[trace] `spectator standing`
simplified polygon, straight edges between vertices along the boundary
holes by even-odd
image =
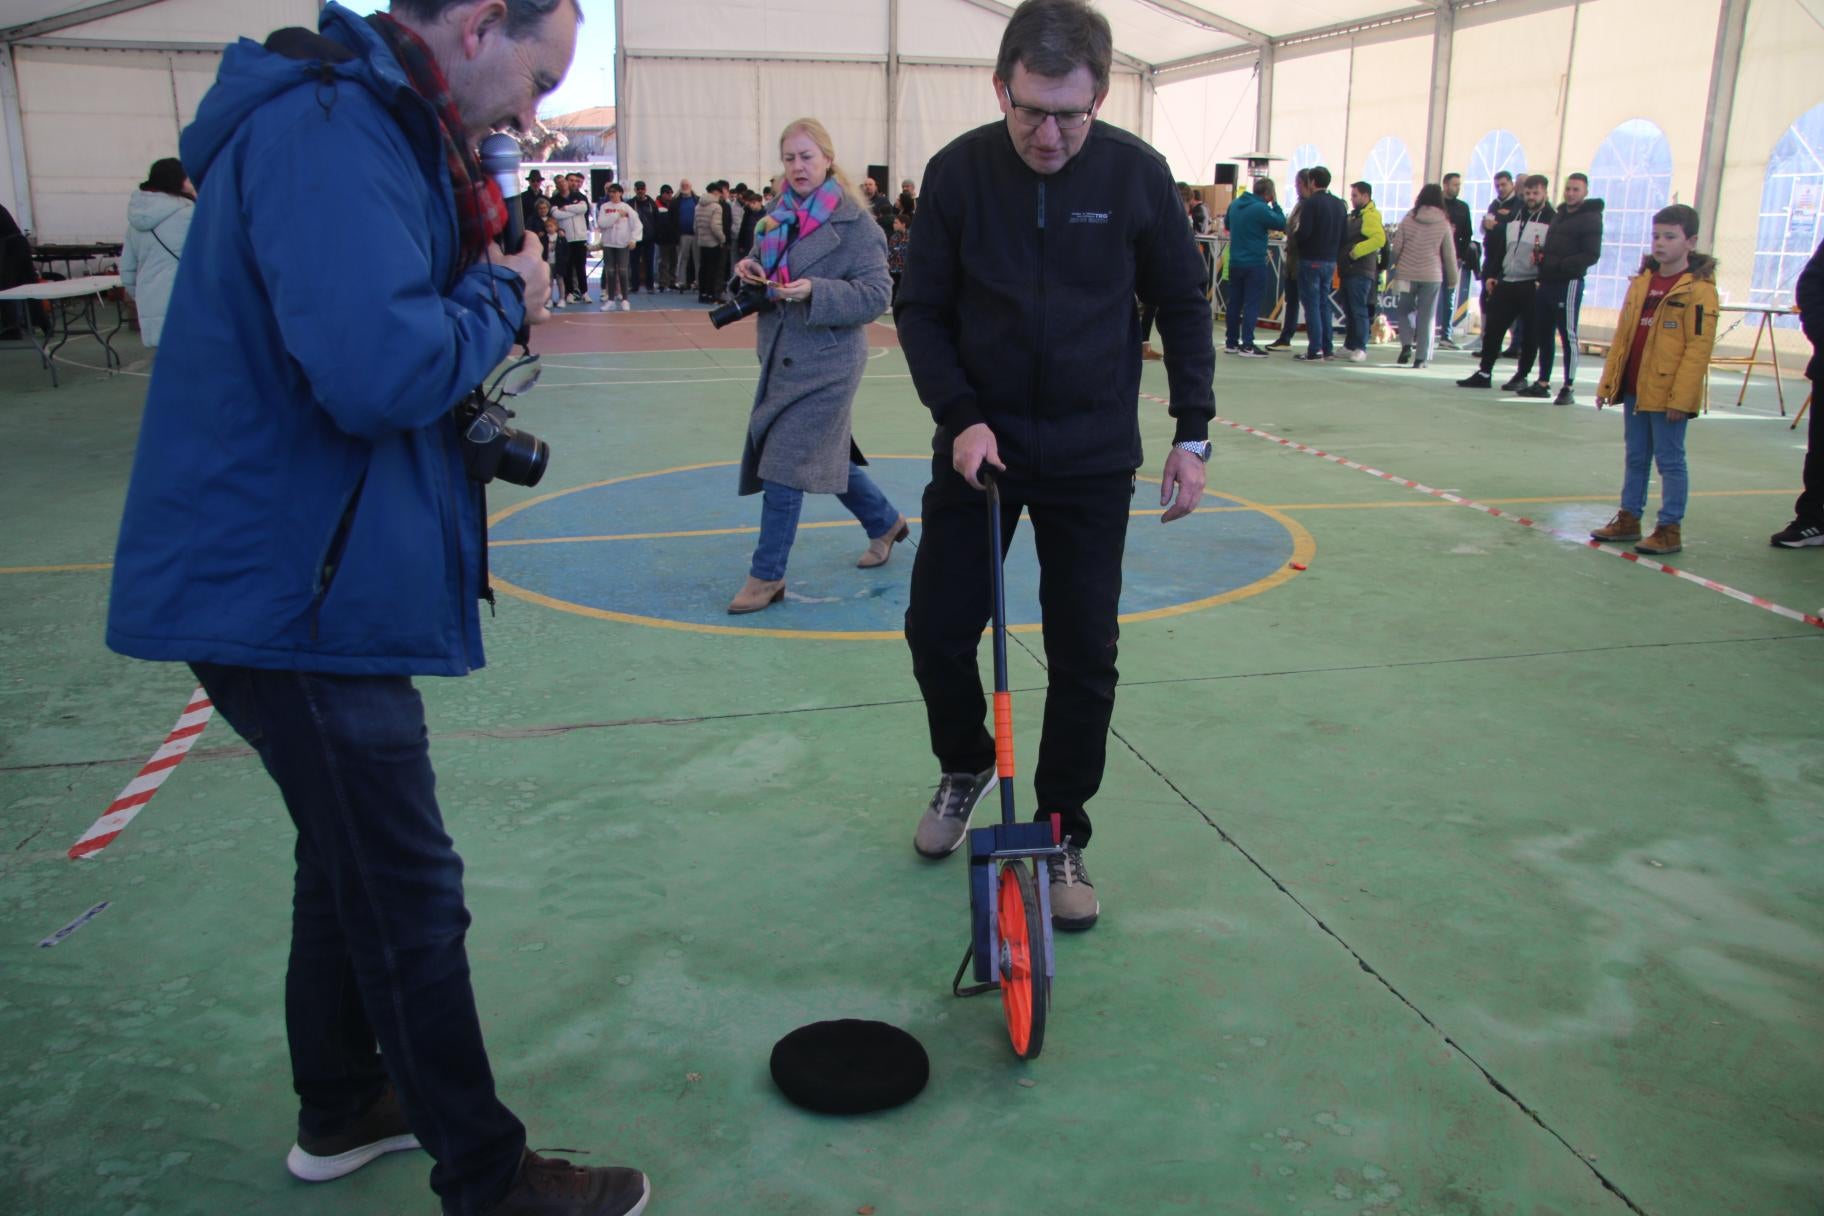
[[[707,193],[695,206],[695,240],[698,260],[697,279],[699,304],[715,304],[724,288],[723,260],[727,231],[719,195],[721,182],[713,182],[706,188]]]
[[[739,196],[732,191],[728,179],[721,179],[716,200],[722,214],[724,241],[719,280],[713,287],[714,300],[718,303],[726,301],[727,283],[732,273],[734,247],[739,235],[740,219],[740,210],[735,200]]]
[[[142,340],[149,349],[160,345],[165,318],[195,207],[195,193],[178,158],[167,158],[156,161],[128,204],[128,230],[119,265],[122,285],[137,305]]]
[[[1372,302],[1380,275],[1380,251],[1386,246],[1387,240],[1380,213],[1373,200],[1371,184],[1357,180],[1350,188],[1352,206],[1345,223],[1345,233],[1338,255],[1346,317],[1345,346],[1350,362],[1365,362],[1374,307]]]
[[[699,200],[689,179],[681,179],[675,206],[679,236],[679,243],[676,261],[678,291],[688,290],[698,283],[699,260],[696,237],[696,212]]]
[[[544,179],[541,170],[534,168],[527,173],[527,188],[518,196],[526,232],[536,232],[540,230],[537,224],[536,205],[545,199],[542,183]]]
[[[1807,369],[1807,376],[1811,384],[1811,400],[1807,450],[1802,469],[1802,493],[1796,501],[1794,519],[1786,528],[1769,538],[1772,545],[1787,548],[1824,547],[1824,420],[1824,323],[1824,244],[1821,244],[1800,275],[1795,287],[1795,300],[1804,334],[1813,346],[1814,352]]]
[[[1549,183],[1543,175],[1530,175],[1524,183],[1520,207],[1510,213],[1513,217],[1487,234],[1493,263],[1485,256],[1485,280],[1489,286],[1489,306],[1484,318],[1479,370],[1457,383],[1460,387],[1480,389],[1492,386],[1491,374],[1510,325],[1534,312],[1543,245],[1555,214],[1547,197]],[[1517,374],[1503,385],[1504,391],[1513,392],[1525,387],[1535,359],[1536,326],[1528,326],[1521,335]]]
[[[1269,350],[1290,348],[1299,321],[1300,303],[1298,275],[1299,263],[1296,236],[1304,204],[1311,191],[1309,169],[1299,169],[1295,176],[1296,201],[1287,223],[1281,276],[1283,303],[1278,336],[1264,348]]]
[[[1539,280],[1529,331],[1535,334],[1538,351],[1538,377],[1535,383],[1520,390],[1517,395],[1532,398],[1550,397],[1555,347],[1562,345],[1564,359],[1564,383],[1554,402],[1559,406],[1574,404],[1574,384],[1579,358],[1579,321],[1586,276],[1602,257],[1604,200],[1587,198],[1588,180],[1583,173],[1573,173],[1565,181],[1563,203],[1548,231],[1540,253]]]
[[[1335,359],[1333,347],[1334,309],[1331,296],[1339,252],[1347,227],[1347,208],[1328,190],[1332,177],[1326,166],[1314,166],[1308,171],[1311,190],[1302,208],[1296,241],[1300,268],[1299,293],[1308,335],[1307,352],[1294,358],[1308,363]]]
[[[1480,275],[1482,284],[1481,307],[1483,334],[1487,332],[1489,315],[1492,309],[1495,284],[1499,281],[1505,249],[1505,235],[1508,225],[1524,207],[1525,201],[1511,173],[1503,170],[1496,173],[1493,179],[1495,194],[1482,218],[1483,251]],[[1497,349],[1497,357],[1517,357],[1517,347],[1525,331],[1525,317],[1513,320],[1508,340],[1511,347],[1504,351]],[[1480,339],[1475,350],[1479,354],[1483,346]]]
[[[577,179],[572,175],[560,175],[551,202],[551,210],[565,239],[563,273],[566,302],[573,303],[583,301],[587,295],[586,270],[591,209],[588,199],[577,190]]]
[[[1445,206],[1444,190],[1438,183],[1423,186],[1413,207],[1398,225],[1391,244],[1392,274],[1399,293],[1399,328],[1403,345],[1397,362],[1422,369],[1430,362],[1436,332],[1437,298],[1454,294],[1458,273],[1456,233]]]
[[[765,215],[760,194],[745,189],[739,197],[740,207],[739,231],[736,239],[734,256],[737,260],[747,257],[753,247],[757,225]]]
[[[1716,259],[1695,251],[1700,219],[1694,208],[1677,203],[1654,214],[1652,252],[1629,287],[1597,391],[1597,407],[1620,403],[1624,412],[1625,472],[1620,508],[1610,523],[1590,533],[1593,540],[1615,543],[1636,542],[1635,551],[1654,556],[1674,555],[1682,549],[1682,521],[1690,492],[1685,450],[1687,424],[1707,405],[1709,363],[1714,344],[1719,300],[1715,284]],[[1640,533],[1650,472],[1656,463],[1661,477],[1661,502],[1655,529],[1644,541]]]
[[[1235,340],[1226,350],[1248,358],[1266,358],[1266,352],[1255,345],[1255,330],[1267,284],[1269,231],[1283,231],[1288,221],[1277,202],[1275,184],[1268,176],[1256,179],[1251,188],[1238,195],[1224,214],[1224,224],[1231,236],[1228,249],[1229,287],[1226,312],[1233,323],[1230,331]]]
[[[1439,293],[1437,320],[1438,345],[1445,350],[1457,350],[1454,336],[1456,311],[1468,297],[1470,283],[1474,275],[1474,220],[1467,203],[1460,198],[1462,177],[1457,173],[1446,174],[1441,184],[1445,209],[1453,229],[1457,270],[1454,290]]]
[[[888,241],[888,268],[892,283],[892,302],[896,303],[904,270],[909,240],[910,217],[903,215],[895,215],[892,235]]]
[[[638,213],[632,205],[625,201],[623,188],[618,182],[608,186],[608,197],[597,210],[596,226],[603,252],[600,311],[609,311],[617,308],[623,312],[631,309],[628,293],[630,289],[632,251],[644,234]]]
[[[893,206],[878,183],[871,177],[865,177],[861,187],[864,200],[873,218],[882,231],[884,238],[890,237],[892,224]]]
[[[626,200],[628,205],[633,208],[641,224],[641,236],[632,253],[630,282],[633,292],[644,290],[650,293],[656,291],[655,264],[657,203],[648,192],[647,182],[636,179],[633,198]]]
[[[680,234],[676,197],[671,186],[663,184],[655,201],[655,234],[652,238],[656,247],[656,281],[658,292],[670,292],[677,288],[677,268]]]

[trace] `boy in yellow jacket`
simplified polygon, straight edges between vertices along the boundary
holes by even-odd
[[[1589,534],[1597,541],[1635,543],[1635,551],[1656,556],[1678,553],[1682,547],[1681,527],[1689,489],[1685,455],[1685,427],[1707,404],[1708,368],[1714,342],[1719,299],[1715,285],[1715,258],[1694,252],[1700,221],[1694,208],[1676,203],[1657,212],[1653,222],[1652,251],[1629,288],[1598,388],[1597,407],[1620,402],[1624,411],[1626,455],[1620,509],[1609,523]],[[1654,531],[1643,542],[1640,529],[1650,469],[1657,462],[1662,482],[1660,511]]]

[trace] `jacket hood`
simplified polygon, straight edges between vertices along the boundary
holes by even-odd
[[[1573,210],[1568,211],[1560,207],[1559,213],[1561,217],[1589,214],[1600,215],[1605,211],[1605,201],[1601,198],[1587,198]]]
[[[192,200],[159,192],[136,190],[129,202],[128,221],[131,228],[142,231],[153,230],[179,211],[194,206]]]
[[[208,92],[192,124],[183,131],[179,155],[191,180],[200,187],[217,156],[254,110],[277,96],[303,85],[328,85],[319,102],[333,107],[336,81],[364,85],[390,107],[401,93],[411,91],[405,73],[379,35],[359,16],[332,0],[323,10],[320,29],[324,37],[346,49],[351,57],[339,62],[293,58],[269,48],[282,37],[299,38],[301,31],[280,31],[265,46],[244,38],[225,50],[214,87]]]
[[[1693,278],[1699,280],[1713,281],[1718,267],[1717,259],[1712,255],[1693,252],[1689,257],[1688,274]],[[1643,260],[1641,270],[1658,273],[1658,262],[1648,254]]]

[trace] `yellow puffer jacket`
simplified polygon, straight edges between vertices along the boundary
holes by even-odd
[[[1646,341],[1636,388],[1636,410],[1660,413],[1672,408],[1694,416],[1707,406],[1708,370],[1715,337],[1719,299],[1715,284],[1716,260],[1711,256],[1692,253],[1689,268],[1660,303]],[[1628,290],[1601,378],[1597,394],[1619,404],[1632,342],[1656,266],[1649,257]]]

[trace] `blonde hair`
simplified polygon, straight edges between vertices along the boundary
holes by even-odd
[[[828,131],[819,120],[809,117],[803,117],[794,120],[785,127],[778,140],[782,151],[784,141],[796,134],[802,134],[808,137],[831,162],[830,174],[835,178],[846,196],[865,212],[869,207],[856,188],[837,163],[833,142]],[[782,176],[778,180],[778,189],[782,191],[786,188]]]

